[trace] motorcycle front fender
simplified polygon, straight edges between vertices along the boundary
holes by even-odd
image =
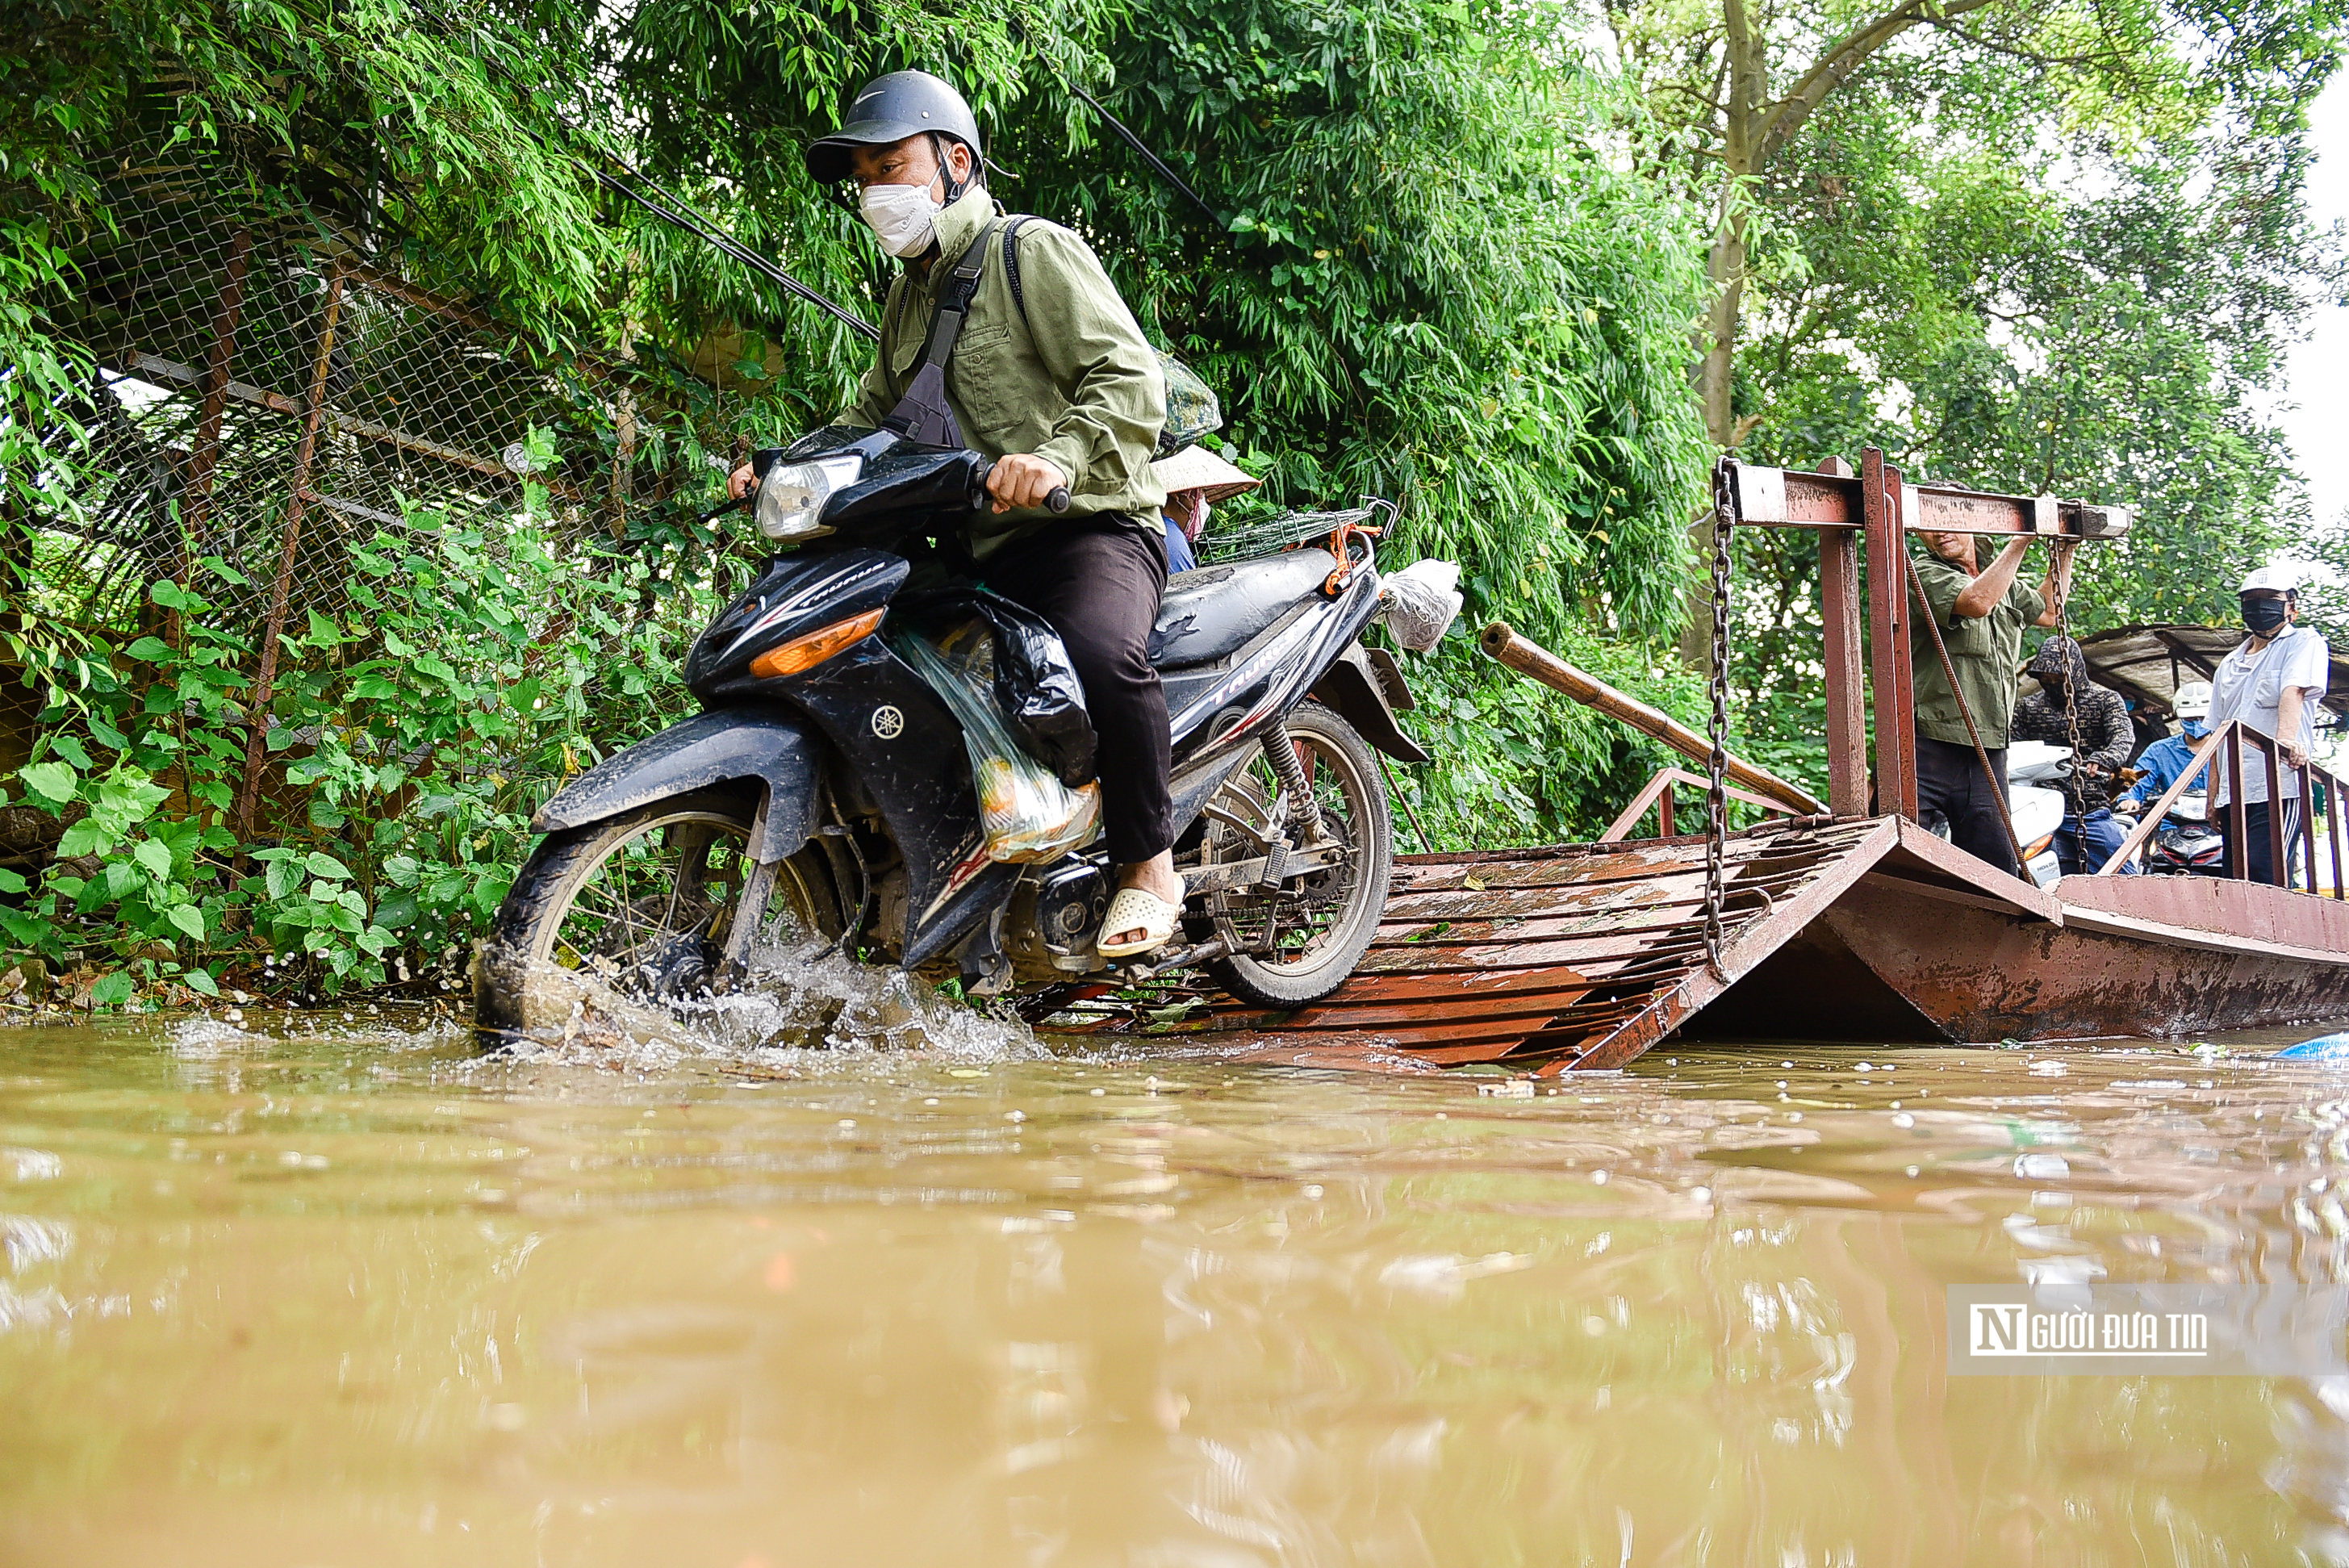
[[[1399,724],[1389,694],[1390,683],[1408,693],[1400,670],[1387,656],[1385,670],[1375,665],[1371,652],[1357,642],[1326,670],[1310,691],[1310,696],[1338,712],[1374,748],[1405,763],[1425,763],[1432,758]]]
[[[773,864],[800,850],[813,831],[822,753],[819,741],[803,721],[780,709],[740,707],[708,711],[611,755],[569,783],[542,808],[531,826],[542,834],[578,827],[661,801],[730,782],[755,781],[764,786],[767,801],[762,827],[750,851],[760,863]]]

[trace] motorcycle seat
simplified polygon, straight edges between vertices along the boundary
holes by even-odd
[[[1327,550],[1302,548],[1277,555],[1200,567],[1171,577],[1147,647],[1152,664],[1163,669],[1190,666],[1226,659],[1318,589],[1337,566]]]

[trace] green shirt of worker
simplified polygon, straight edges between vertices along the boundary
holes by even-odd
[[[1060,225],[1031,217],[1015,236],[1021,297],[1015,302],[1002,257],[1004,222],[985,186],[975,185],[936,214],[936,250],[905,265],[888,295],[877,358],[843,421],[876,428],[904,397],[918,367],[941,292],[973,244],[987,244],[978,291],[952,353],[947,378],[947,400],[968,446],[991,458],[1024,452],[1047,460],[1068,477],[1071,515],[1111,514],[1134,517],[1136,528],[1156,529],[1164,492],[1149,465],[1165,417],[1164,369],[1100,263],[1083,239]],[[973,556],[982,564],[1011,544],[1061,520],[1039,505],[978,514],[967,535]]]
[[[2029,627],[2053,624],[2050,600],[2057,591],[2055,567],[2039,590],[2022,582],[2017,568],[2031,540],[2017,537],[1984,567],[1974,569],[1980,556],[1974,536],[1963,534],[1919,531],[1927,552],[1914,557],[1926,607],[1939,629],[1957,681],[1953,689],[1929,627],[1919,623],[1912,628],[1911,649],[1917,734],[1960,747],[1972,745],[1959,700],[1961,694],[1984,748],[1995,752],[2008,747],[2023,631]],[[2069,549],[2059,545],[2059,556],[2068,568]]]

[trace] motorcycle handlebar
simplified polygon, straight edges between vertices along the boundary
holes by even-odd
[[[1071,504],[1071,493],[1066,486],[1054,486],[1043,500],[1044,508],[1056,514],[1068,513]],[[984,495],[995,466],[994,462],[987,462],[977,470],[977,490]],[[975,511],[979,503],[974,502]]]

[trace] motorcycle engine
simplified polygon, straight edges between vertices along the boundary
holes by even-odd
[[[1110,880],[1102,865],[1072,857],[1045,869],[1036,881],[1023,879],[1008,912],[1006,947],[1023,967],[1061,974],[1087,972],[1093,965],[1093,943],[1111,898]]]

